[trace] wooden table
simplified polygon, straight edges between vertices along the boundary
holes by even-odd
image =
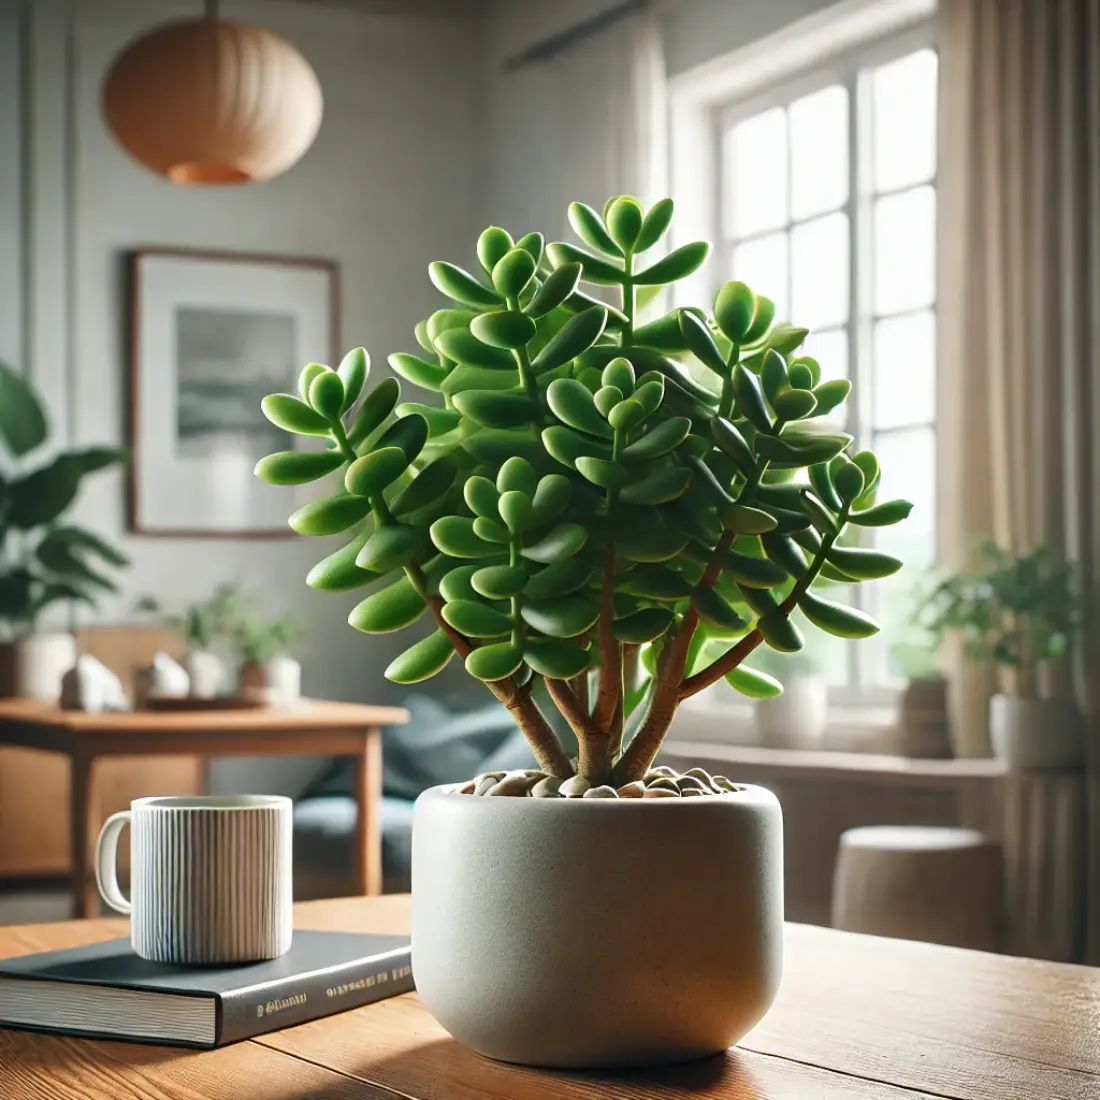
[[[98,911],[98,894],[91,878],[91,849],[102,823],[95,796],[96,762],[110,756],[236,756],[325,755],[349,757],[355,761],[353,791],[358,808],[354,855],[355,889],[364,894],[380,894],[382,881],[380,818],[381,780],[381,726],[407,722],[409,714],[404,709],[333,702],[306,701],[293,708],[248,708],[217,710],[146,711],[103,713],[64,711],[50,704],[24,699],[0,700],[0,744],[57,752],[66,755],[71,763],[70,822],[72,865],[73,916],[84,917]]]
[[[7,1100],[121,1100],[131,1097],[165,1100],[472,1100],[678,1100],[1088,1100],[1100,1098],[1100,971],[841,933],[809,926],[787,925],[785,977],[775,1007],[741,1045],[719,1057],[677,1068],[582,1075],[517,1068],[483,1059],[452,1041],[411,994],[211,1052],[55,1037],[0,1029],[0,1096]],[[304,903],[297,908],[297,927],[382,932],[406,931],[409,917],[406,896]],[[126,922],[115,919],[0,928],[0,957],[90,942],[126,933]]]

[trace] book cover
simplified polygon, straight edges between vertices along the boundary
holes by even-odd
[[[295,930],[291,951],[277,960],[222,967],[183,967],[146,961],[133,953],[128,938],[0,961],[0,1024],[90,1036],[207,1047],[220,1046],[413,990],[409,937]]]

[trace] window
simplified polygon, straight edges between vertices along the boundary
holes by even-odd
[[[934,558],[935,259],[936,53],[910,34],[860,49],[817,70],[766,88],[762,93],[715,109],[719,171],[717,224],[724,250],[712,273],[718,283],[735,277],[776,301],[777,315],[812,329],[804,351],[820,361],[824,377],[849,377],[853,384],[845,429],[880,456],[883,472],[879,500],[905,496],[916,504],[908,524],[863,532],[864,540],[905,558],[907,566],[896,578],[862,586],[849,595],[879,619],[883,632],[870,642],[853,645],[815,636],[812,645],[831,683],[859,691],[894,686],[902,675],[892,659],[891,645],[905,639],[914,582]]]

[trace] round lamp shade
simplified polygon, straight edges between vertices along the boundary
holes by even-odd
[[[223,185],[271,179],[291,167],[310,148],[320,126],[323,108],[320,84],[311,66],[290,42],[264,28],[209,18],[168,23],[132,41],[114,62],[103,87],[103,108],[107,123],[118,142],[138,163],[180,185]]]

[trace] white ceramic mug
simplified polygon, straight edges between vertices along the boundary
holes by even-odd
[[[133,801],[130,809],[110,816],[99,835],[95,864],[98,889],[109,906],[131,916],[131,940],[134,951],[144,959],[177,964],[220,964],[278,958],[290,949],[292,933],[292,801],[282,796],[234,795],[226,796],[145,797]],[[117,881],[117,851],[120,832],[127,823],[131,828],[131,899],[124,898]]]

